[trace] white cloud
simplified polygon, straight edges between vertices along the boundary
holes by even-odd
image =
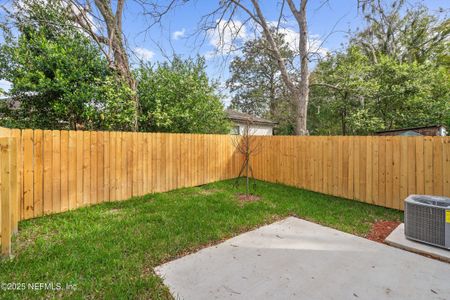
[[[206,52],[204,55],[207,60],[212,59],[220,55],[226,55],[232,52],[237,52],[243,43],[251,39],[258,38],[260,37],[262,33],[257,31],[253,31],[249,32],[248,27],[239,20],[234,20],[228,21],[222,20],[217,23],[216,28],[212,29],[207,32],[210,44],[214,49]],[[283,34],[286,42],[292,51],[298,54],[299,46],[299,33],[296,29],[296,24],[285,22],[280,24],[278,31]],[[321,57],[325,57],[329,52],[327,48],[323,47],[323,41],[319,35],[314,34],[310,34],[308,38],[307,46],[310,56],[317,59],[317,56]],[[268,21],[269,25],[274,27],[278,26],[276,21]]]
[[[218,53],[218,51],[216,50],[209,50],[211,51],[207,51],[201,55],[207,60],[210,60],[216,58],[216,57]]]
[[[284,38],[287,44],[289,45],[290,49],[296,53],[298,53],[299,47],[299,32],[294,29],[286,24],[281,24],[285,26],[279,28],[279,32],[284,35]],[[315,34],[310,34],[308,38],[307,48],[310,53],[318,55],[323,58],[329,51],[325,48],[321,46],[323,42],[320,36]],[[278,23],[272,20],[269,24],[275,27]]]
[[[229,20],[231,21],[219,20],[215,28],[208,31],[209,41],[210,45],[214,47],[217,53],[221,55],[229,53],[236,50],[239,44],[243,42],[247,39],[247,32],[246,27],[241,21],[237,20]]]
[[[150,50],[145,48],[138,47],[134,49],[134,51],[138,59],[144,62],[151,60],[154,56],[155,54],[154,52]]]
[[[29,12],[34,9],[33,5],[38,5],[44,8],[53,5],[57,5],[61,8],[70,10],[73,15],[80,17],[82,21],[84,26],[89,26],[94,33],[100,33],[103,28],[98,18],[94,17],[92,13],[88,11],[84,5],[79,2],[68,0],[63,0],[56,3],[49,0],[35,0],[31,1],[18,0],[14,1],[8,2],[8,9],[12,10],[15,14],[26,16],[29,16]],[[74,26],[82,31],[86,36],[90,36],[84,28],[79,24],[74,21]],[[81,16],[85,15],[85,17]]]
[[[319,55],[321,57],[325,57],[329,52],[329,50],[327,48],[323,47],[323,41],[319,35],[311,34],[308,39],[308,46],[309,52]]]
[[[173,40],[177,40],[184,37],[185,35],[186,29],[184,28],[178,31],[173,32],[172,34],[172,38]]]
[[[6,80],[2,79],[0,81],[0,90],[3,90],[4,92],[8,92],[10,89],[12,85],[12,83]]]
[[[77,16],[80,16],[83,21],[84,25],[89,27],[95,33],[100,33],[102,30],[102,26],[100,22],[97,18],[95,18],[93,14],[87,11],[85,11],[85,8],[77,3],[73,2],[63,1],[63,5],[69,5],[71,8],[73,14]],[[86,31],[81,25],[77,24],[74,25],[79,28],[89,36],[89,35]],[[86,16],[86,18],[81,17],[84,13]],[[39,0],[42,1],[44,0]]]

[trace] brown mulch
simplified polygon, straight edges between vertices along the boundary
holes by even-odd
[[[368,239],[378,242],[383,243],[386,238],[400,223],[401,222],[395,221],[378,221],[374,223],[373,222],[371,230],[367,236]]]
[[[262,198],[256,195],[248,195],[248,196],[244,194],[240,194],[236,197],[238,197],[239,201],[244,202],[251,202],[258,201]]]

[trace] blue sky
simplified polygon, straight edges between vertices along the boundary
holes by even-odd
[[[154,26],[148,30],[149,18],[143,15],[141,7],[133,1],[127,1],[124,17],[124,27],[129,49],[133,51],[134,61],[138,61],[136,56],[152,63],[163,61],[174,53],[186,57],[195,57],[197,54],[207,56],[207,71],[211,79],[223,82],[229,77],[228,62],[234,54],[228,55],[217,53],[217,35],[212,32],[206,35],[202,33],[196,34],[201,18],[215,9],[219,1],[205,0],[192,0],[187,3],[174,9],[163,18],[161,25]],[[343,44],[347,41],[346,37],[348,30],[354,30],[364,25],[361,14],[357,10],[357,0],[330,0],[326,2],[322,0],[310,0],[308,7],[308,23],[311,42],[314,47],[322,46],[321,51],[335,51],[341,49]],[[277,20],[278,1],[272,0],[261,0],[261,5],[269,21]],[[422,1],[410,1],[410,6],[419,3],[423,3],[432,11],[442,7],[448,9],[450,5],[448,0],[426,0]],[[253,37],[250,26],[246,26],[244,33],[240,33],[240,43]],[[295,36],[295,26],[293,20],[287,20],[286,30]],[[245,13],[233,17],[237,24],[246,18]],[[0,88],[7,88],[7,83],[0,81]],[[0,0],[1,4],[9,1]]]
[[[163,19],[162,26],[157,26],[145,33],[138,33],[144,31],[146,21],[139,11],[139,7],[129,6],[125,18],[125,27],[127,31],[130,47],[145,49],[154,54],[146,56],[153,62],[165,59],[159,48],[170,54],[173,48],[176,53],[184,56],[207,55],[214,50],[214,44],[210,43],[211,35],[201,45],[193,36],[198,28],[198,22],[202,17],[215,9],[218,1],[196,0],[175,9]],[[323,41],[323,47],[328,50],[333,51],[341,48],[341,44],[347,42],[346,35],[349,29],[354,30],[364,25],[361,14],[357,11],[357,0],[329,0],[326,4],[321,0],[309,0],[308,17],[309,33],[312,39]],[[262,6],[268,20],[277,20],[277,1],[262,0]],[[441,7],[450,8],[450,1],[440,0],[427,0],[422,2],[432,11]],[[210,74],[214,77],[219,77],[228,72],[225,70],[218,70]],[[210,65],[223,64],[221,59],[208,60]],[[234,18],[238,21],[242,21],[247,16],[243,13]],[[249,32],[245,38],[252,38]],[[197,40],[202,38],[196,35]],[[421,2],[409,2],[416,4]]]

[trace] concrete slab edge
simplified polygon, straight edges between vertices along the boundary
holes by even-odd
[[[448,263],[450,263],[450,257],[441,255],[440,254],[431,252],[424,250],[419,249],[409,246],[390,240],[390,236],[389,236],[385,239],[384,243],[391,246],[407,251],[418,254],[435,259]],[[403,225],[404,224],[400,224],[399,227]],[[398,229],[397,227],[393,232]],[[428,246],[430,245],[425,245]]]

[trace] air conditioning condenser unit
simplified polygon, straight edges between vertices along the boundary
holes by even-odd
[[[409,239],[426,243],[443,248],[450,249],[450,198],[437,196],[421,195],[410,195],[405,200],[404,206],[405,210],[404,220],[405,230],[405,236]]]

